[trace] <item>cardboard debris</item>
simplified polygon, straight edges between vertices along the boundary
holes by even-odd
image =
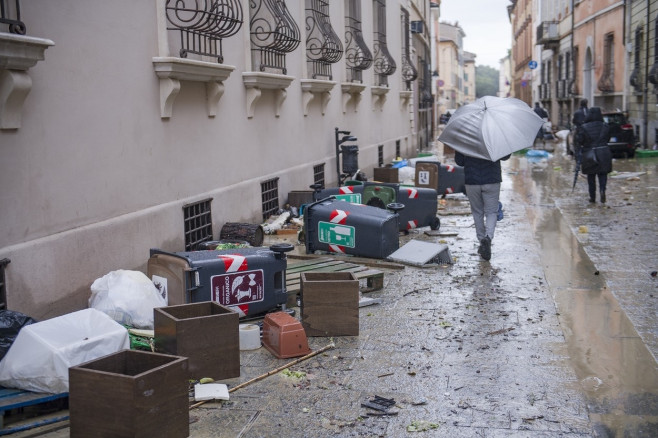
[[[412,240],[390,255],[386,259],[416,266],[424,266],[430,264],[452,264],[453,262],[447,244],[439,244],[416,240]]]

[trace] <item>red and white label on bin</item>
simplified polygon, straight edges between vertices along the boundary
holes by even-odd
[[[264,298],[264,275],[262,269],[252,270],[248,270],[248,265],[246,257],[239,255],[219,255],[224,262],[226,274],[215,275],[210,278],[212,291],[212,300],[226,306],[239,306],[254,302],[262,301]]]

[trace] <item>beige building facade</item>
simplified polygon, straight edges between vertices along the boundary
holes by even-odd
[[[204,9],[200,1],[184,12],[176,1],[31,0],[20,3],[20,26],[0,22],[0,229],[0,292],[6,307],[42,320],[86,307],[92,281],[116,269],[145,270],[150,248],[181,252],[210,237],[217,239],[222,225],[228,222],[260,223],[286,202],[289,191],[306,189],[315,182],[335,187],[338,180],[335,129],[349,131],[357,138],[359,170],[371,176],[372,169],[397,156],[415,156],[419,148],[417,133],[428,128],[419,113],[418,76],[402,69],[404,54],[418,73],[418,59],[428,63],[428,55],[410,49],[423,44],[406,32],[404,20],[426,22],[430,2],[389,1],[285,2],[282,10],[267,9],[267,1],[222,0],[223,16]],[[330,21],[333,32],[319,24]]]

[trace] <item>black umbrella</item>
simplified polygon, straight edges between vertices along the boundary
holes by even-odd
[[[573,184],[572,188],[572,192],[573,194],[575,188],[581,165],[581,159],[582,155],[578,147],[576,147],[576,153],[575,151],[576,159],[576,164],[574,174]]]

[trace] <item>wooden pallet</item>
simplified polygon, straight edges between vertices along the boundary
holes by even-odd
[[[0,387],[0,435],[6,435],[35,428],[46,425],[68,420],[68,411],[61,411],[45,415],[46,409],[50,410],[57,409],[52,407],[52,402],[68,398],[68,393],[52,394],[30,392],[18,389],[4,388]],[[6,426],[7,415],[11,410],[12,420],[17,420]],[[30,416],[24,411],[31,410]]]
[[[366,279],[366,284],[364,288],[360,288],[361,292],[369,292],[382,289],[384,274],[381,270],[372,269],[364,265],[346,262],[329,257],[322,257],[304,258],[296,261],[293,255],[289,257],[286,273],[286,286],[288,294],[297,294],[300,289],[300,278],[302,272],[352,272],[358,280]]]

